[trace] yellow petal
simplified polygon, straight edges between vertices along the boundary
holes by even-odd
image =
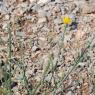
[[[68,16],[64,16],[66,17],[63,17],[63,23],[66,24],[71,24],[72,23],[72,19]]]

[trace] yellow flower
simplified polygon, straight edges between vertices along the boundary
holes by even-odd
[[[63,17],[63,23],[66,24],[71,24],[72,23],[72,19],[68,16],[64,16],[66,17]]]

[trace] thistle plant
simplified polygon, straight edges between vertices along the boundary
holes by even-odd
[[[65,49],[64,48],[64,41],[66,33],[66,31],[68,27],[72,22],[72,19],[68,16],[64,16],[66,17],[62,17],[62,23],[64,24],[64,28],[61,36],[61,40],[62,42],[60,46],[61,46],[61,49]],[[62,50],[62,51],[63,51],[64,50]]]

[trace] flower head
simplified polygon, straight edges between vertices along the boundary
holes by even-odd
[[[63,23],[66,24],[71,24],[72,23],[72,19],[68,16],[66,16],[61,19],[63,19]]]

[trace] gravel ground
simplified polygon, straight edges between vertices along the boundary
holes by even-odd
[[[5,88],[4,83],[5,83],[4,79],[5,73],[3,72],[9,72],[8,56],[9,56],[8,52],[9,35],[7,26],[11,23],[10,27],[12,32],[11,33],[11,54],[12,52],[10,63],[11,61],[11,79],[12,83],[11,84],[11,88],[14,94],[12,95],[94,95],[95,93],[95,58],[95,39],[91,40],[95,35],[95,0],[0,0],[0,66],[1,64],[0,70],[0,93],[2,93],[1,88]],[[38,84],[39,84],[43,78],[44,76],[44,81],[43,86],[42,86],[38,89],[37,90],[35,94],[27,94],[27,87],[33,89]],[[66,32],[64,33],[64,24],[62,20],[62,18],[67,15],[72,19],[72,23],[66,28]],[[60,82],[60,86],[52,93],[52,87],[56,87],[55,82],[60,81],[64,76],[68,75],[64,81]],[[25,67],[25,70],[27,81],[26,85],[23,79],[23,67]],[[64,34],[64,40],[62,40],[62,35]],[[87,47],[89,43],[90,42],[91,42],[89,47]],[[76,62],[78,62],[76,66],[75,67]],[[4,94],[0,94],[1,95],[6,95]],[[68,72],[70,72],[69,76]],[[83,56],[82,58],[80,57]],[[48,71],[47,69],[48,66]],[[9,79],[8,77],[7,80]],[[6,94],[9,95],[11,94]]]

